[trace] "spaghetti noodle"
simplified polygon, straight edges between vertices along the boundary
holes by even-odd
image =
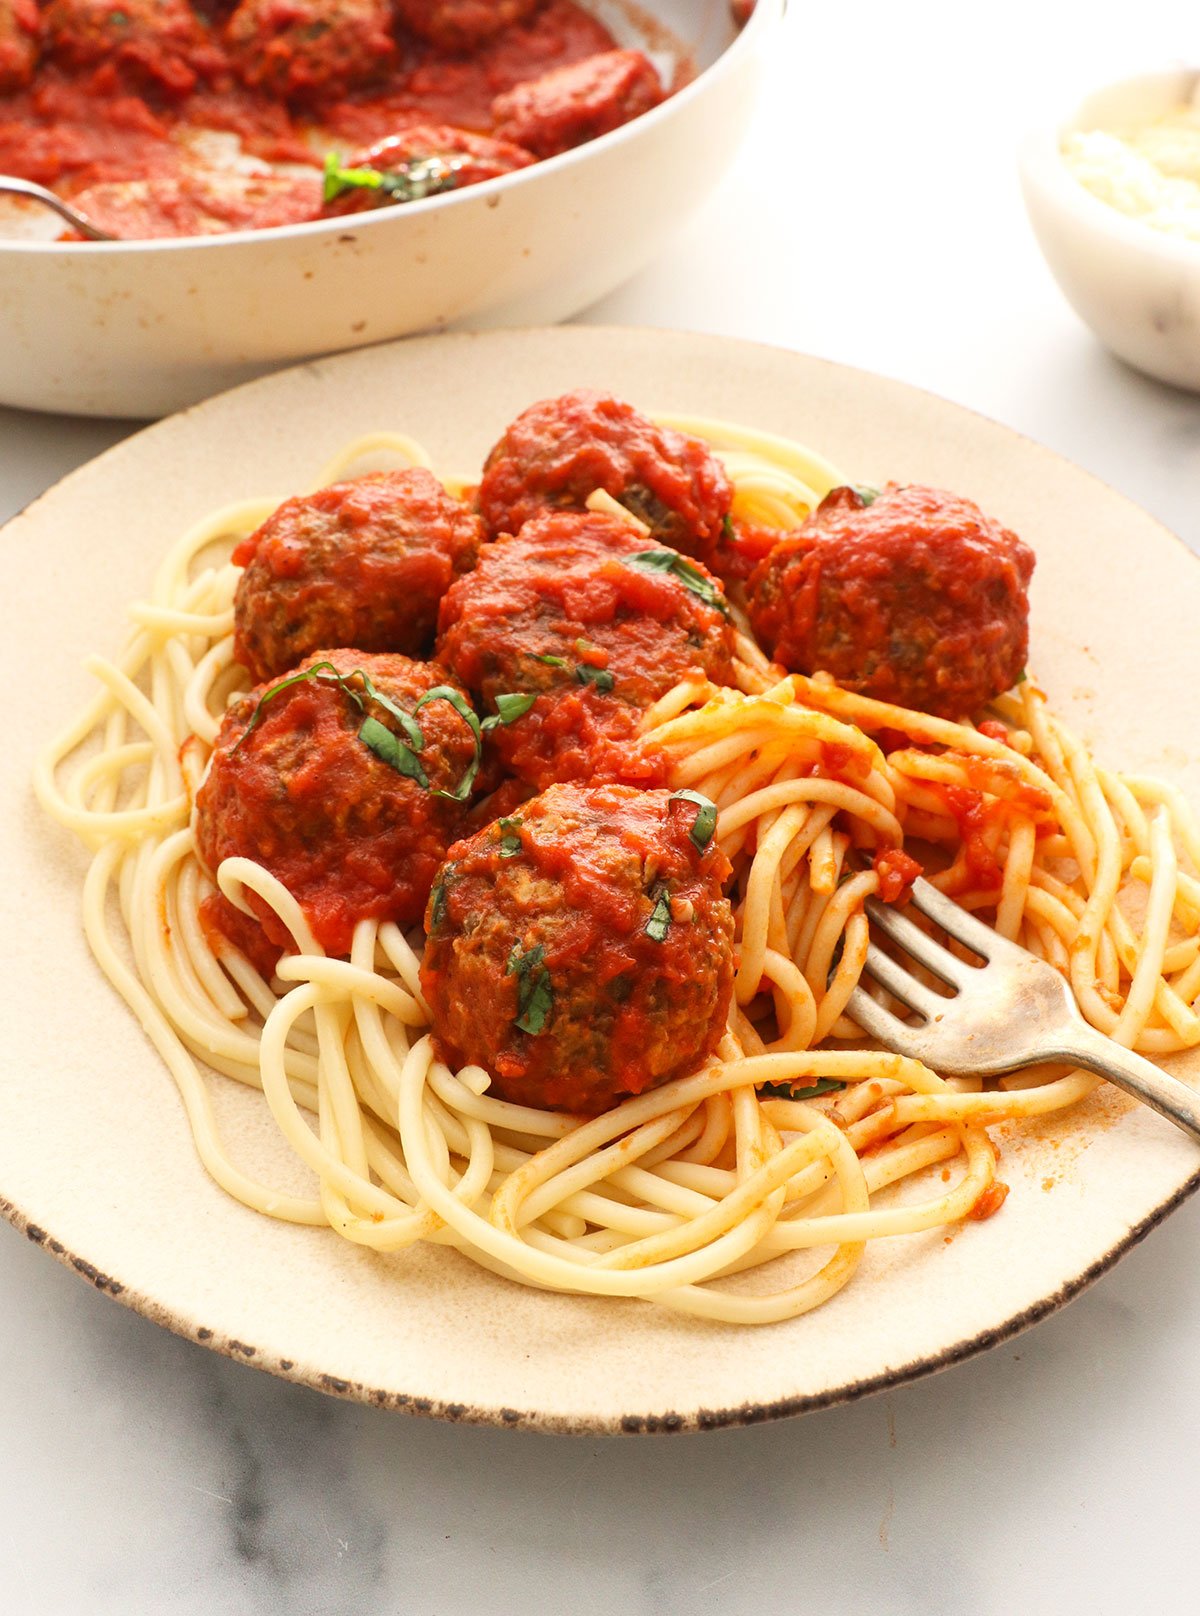
[[[1004,1196],[987,1127],[1075,1106],[1097,1083],[1079,1072],[1036,1070],[985,1088],[978,1080],[946,1080],[914,1061],[866,1048],[845,1007],[861,977],[868,939],[864,904],[889,878],[875,851],[917,841],[942,853],[936,884],[1065,973],[1087,1018],[1116,1041],[1158,1056],[1200,1044],[1200,823],[1170,785],[1103,769],[1053,716],[1033,679],[997,700],[978,728],[851,694],[824,677],[780,676],[741,623],[736,642],[736,689],[697,679],[680,683],[646,713],[643,738],[669,756],[672,787],[702,792],[718,806],[717,840],[733,865],[738,950],[735,1004],[715,1061],[589,1120],[497,1100],[481,1067],[451,1071],[436,1055],[421,987],[419,943],[388,921],[360,920],[347,959],[325,956],[294,898],[259,864],[231,857],[215,873],[222,894],[248,914],[247,892],[271,907],[295,942],[268,981],[236,946],[205,934],[198,910],[212,883],[196,857],[191,808],[227,703],[247,682],[233,655],[234,543],[258,527],[277,502],[259,499],[214,512],[167,555],[118,660],[89,659],[101,689],[38,763],[35,784],[42,806],[94,851],[82,900],[85,934],[102,969],[136,1014],[178,1085],[204,1167],[227,1192],[265,1215],[330,1228],[357,1244],[389,1252],[423,1241],[451,1246],[506,1279],[581,1295],[637,1297],[698,1317],[758,1325],[798,1315],[829,1299],[854,1275],[868,1241],[943,1227],[996,1210]],[[724,423],[671,419],[719,453],[735,486],[734,516],[769,527],[793,528],[844,478],[803,447]],[[310,1195],[278,1192],[240,1169],[219,1136],[204,1068],[259,1089],[286,1141],[316,1179]],[[379,454],[429,468],[422,446],[397,433],[359,440],[315,479],[319,488]]]

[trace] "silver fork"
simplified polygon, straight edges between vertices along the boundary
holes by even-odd
[[[846,1011],[866,1033],[892,1052],[917,1058],[944,1076],[997,1076],[1043,1062],[1069,1063],[1109,1079],[1200,1140],[1200,1095],[1144,1058],[1112,1041],[1085,1021],[1064,978],[1053,967],[1000,936],[922,878],[912,887],[912,903],[920,912],[986,962],[982,967],[963,962],[895,908],[868,899],[870,924],[955,991],[952,997],[943,997],[919,980],[872,941],[864,970],[890,993],[924,1018],[918,1025],[899,1020],[859,986],[850,997]]]

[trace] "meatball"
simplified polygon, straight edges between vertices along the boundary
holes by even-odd
[[[415,35],[445,50],[466,53],[474,50],[506,29],[531,18],[544,5],[544,0],[395,0],[395,12],[399,21]]]
[[[511,143],[475,134],[446,125],[418,125],[404,130],[346,158],[340,173],[352,175],[368,169],[385,176],[410,176],[410,186],[373,186],[332,173],[327,180],[327,212],[348,213],[401,201],[414,200],[437,191],[455,189],[493,179],[533,164],[532,154]],[[426,175],[414,173],[409,165],[431,162],[433,171]],[[438,170],[445,163],[445,174]]]
[[[551,157],[615,129],[657,106],[664,96],[657,71],[645,54],[635,50],[614,50],[551,71],[540,77],[520,84],[495,100],[492,111],[495,135],[514,142],[543,158]]]
[[[356,922],[371,916],[409,926],[422,916],[436,872],[451,844],[464,833],[466,812],[479,750],[472,730],[454,702],[441,695],[421,706],[422,697],[452,688],[459,703],[466,701],[444,668],[399,657],[339,649],[319,652],[290,680],[258,686],[231,706],[223,720],[208,772],[195,804],[195,832],[199,857],[213,873],[226,857],[245,856],[268,868],[297,899],[320,945],[330,954],[347,954]],[[290,945],[289,934],[273,914],[250,896],[268,939],[282,948]],[[209,915],[226,935],[239,936],[239,916],[223,925],[224,897]],[[410,715],[408,725],[396,718],[395,707]],[[409,727],[415,715],[419,743]]]
[[[40,20],[36,0],[0,0],[0,93],[12,93],[29,85],[32,81],[37,60]]]
[[[453,583],[441,606],[437,655],[479,699],[483,711],[503,710],[502,696],[524,695],[531,703],[495,732],[495,746],[506,768],[536,788],[572,778],[661,783],[663,760],[637,745],[643,711],[688,674],[732,683],[732,630],[719,586],[699,565],[653,545],[620,519],[585,513],[549,512],[527,524],[518,535],[484,547],[476,569]]]
[[[225,37],[237,71],[246,84],[283,96],[336,95],[380,77],[392,64],[396,49],[390,33],[391,10],[387,0],[242,0],[226,26]]]
[[[514,1103],[595,1115],[624,1098],[693,1072],[714,1054],[725,1028],[733,987],[733,914],[722,889],[732,870],[695,800],[620,786],[559,785],[452,849],[432,893],[426,920],[428,938],[421,974],[440,1054],[452,1065],[479,1064],[492,1075],[492,1093]]]
[[[193,89],[201,76],[211,76],[219,71],[221,58],[203,24],[184,0],[51,0],[42,13],[42,38],[45,51],[70,67],[93,67],[110,61],[129,82],[183,96]]]
[[[848,689],[897,704],[957,719],[971,713],[1019,679],[1028,647],[1028,586],[1034,567],[1034,554],[1020,539],[961,496],[928,487],[890,485],[880,494],[843,487],[832,491],[803,526],[783,539],[753,571],[747,584],[751,623],[764,648],[789,670],[807,673],[824,670]]]
[[[473,566],[482,534],[477,516],[448,494],[431,473],[418,469],[364,476],[288,500],[234,550],[233,560],[244,567],[235,595],[235,656],[258,681],[290,668],[321,646],[338,645],[424,657],[432,647],[441,599],[456,576]]]
[[[535,404],[516,419],[488,457],[479,491],[480,510],[490,533],[514,532],[545,507],[581,508],[596,490],[608,492],[651,528],[653,541],[708,561],[719,543],[732,500],[732,487],[721,463],[703,443],[652,423],[630,405],[602,392],[580,390]]]

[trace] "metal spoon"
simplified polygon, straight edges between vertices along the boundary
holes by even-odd
[[[47,188],[19,177],[0,175],[0,194],[9,194],[28,198],[47,206],[87,238],[97,241],[115,241],[119,238],[100,228]]]

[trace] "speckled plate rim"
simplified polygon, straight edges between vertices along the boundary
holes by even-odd
[[[949,1344],[937,1352],[825,1392],[691,1412],[631,1413],[603,1420],[550,1416],[532,1409],[482,1407],[377,1388],[269,1354],[249,1343],[184,1319],[164,1308],[155,1298],[127,1286],[66,1247],[7,1200],[0,1198],[0,1214],[19,1232],[101,1293],[176,1335],[227,1358],[338,1399],[444,1422],[576,1436],[648,1435],[711,1431],[756,1425],[841,1406],[945,1371],[1016,1337],[1080,1296],[1200,1188],[1200,1170],[1076,1279],[992,1327]]]
[[[20,1231],[99,1290],[179,1334],[230,1357],[332,1395],[421,1415],[468,1422],[587,1434],[705,1429],[754,1423],[842,1403],[943,1369],[1014,1336],[1079,1294],[1200,1186],[1200,1166],[1157,1134],[1147,1134],[1145,1114],[1119,1118],[1117,1131],[1133,1129],[1135,1151],[1167,1149],[1166,1178],[1123,1231],[1054,1285],[1016,1307],[1003,1308],[983,1326],[949,1335],[935,1347],[816,1389],[767,1398],[726,1399],[717,1405],[625,1407],[599,1413],[504,1403],[433,1396],[336,1374],[334,1368],[286,1356],[243,1329],[236,1334],[182,1305],[170,1305],[113,1261],[96,1262],[86,1240],[70,1239],[39,1213],[36,1194],[8,1196],[0,1179],[0,1213]],[[646,355],[665,379],[684,364],[717,355],[794,373],[797,381],[822,377],[836,388],[867,397],[882,390],[898,401],[916,401],[996,443],[1002,460],[1015,458],[1070,473],[1070,480],[1091,485],[1104,504],[1171,545],[1191,570],[1195,559],[1170,532],[1097,480],[1008,429],[906,385],[832,363],[746,343],[677,333],[587,327],[420,339],[316,362],[249,384],[146,429],[69,474],[3,529],[2,543],[19,523],[39,525],[44,512],[115,477],[119,483],[152,442],[165,434],[204,432],[209,421],[236,401],[267,405],[307,375],[351,392],[362,367],[394,367],[397,374],[421,356],[448,356],[453,348],[535,359],[542,369],[547,351],[567,350],[585,367],[606,368],[616,347]],[[638,402],[681,410],[687,401],[661,398]]]

